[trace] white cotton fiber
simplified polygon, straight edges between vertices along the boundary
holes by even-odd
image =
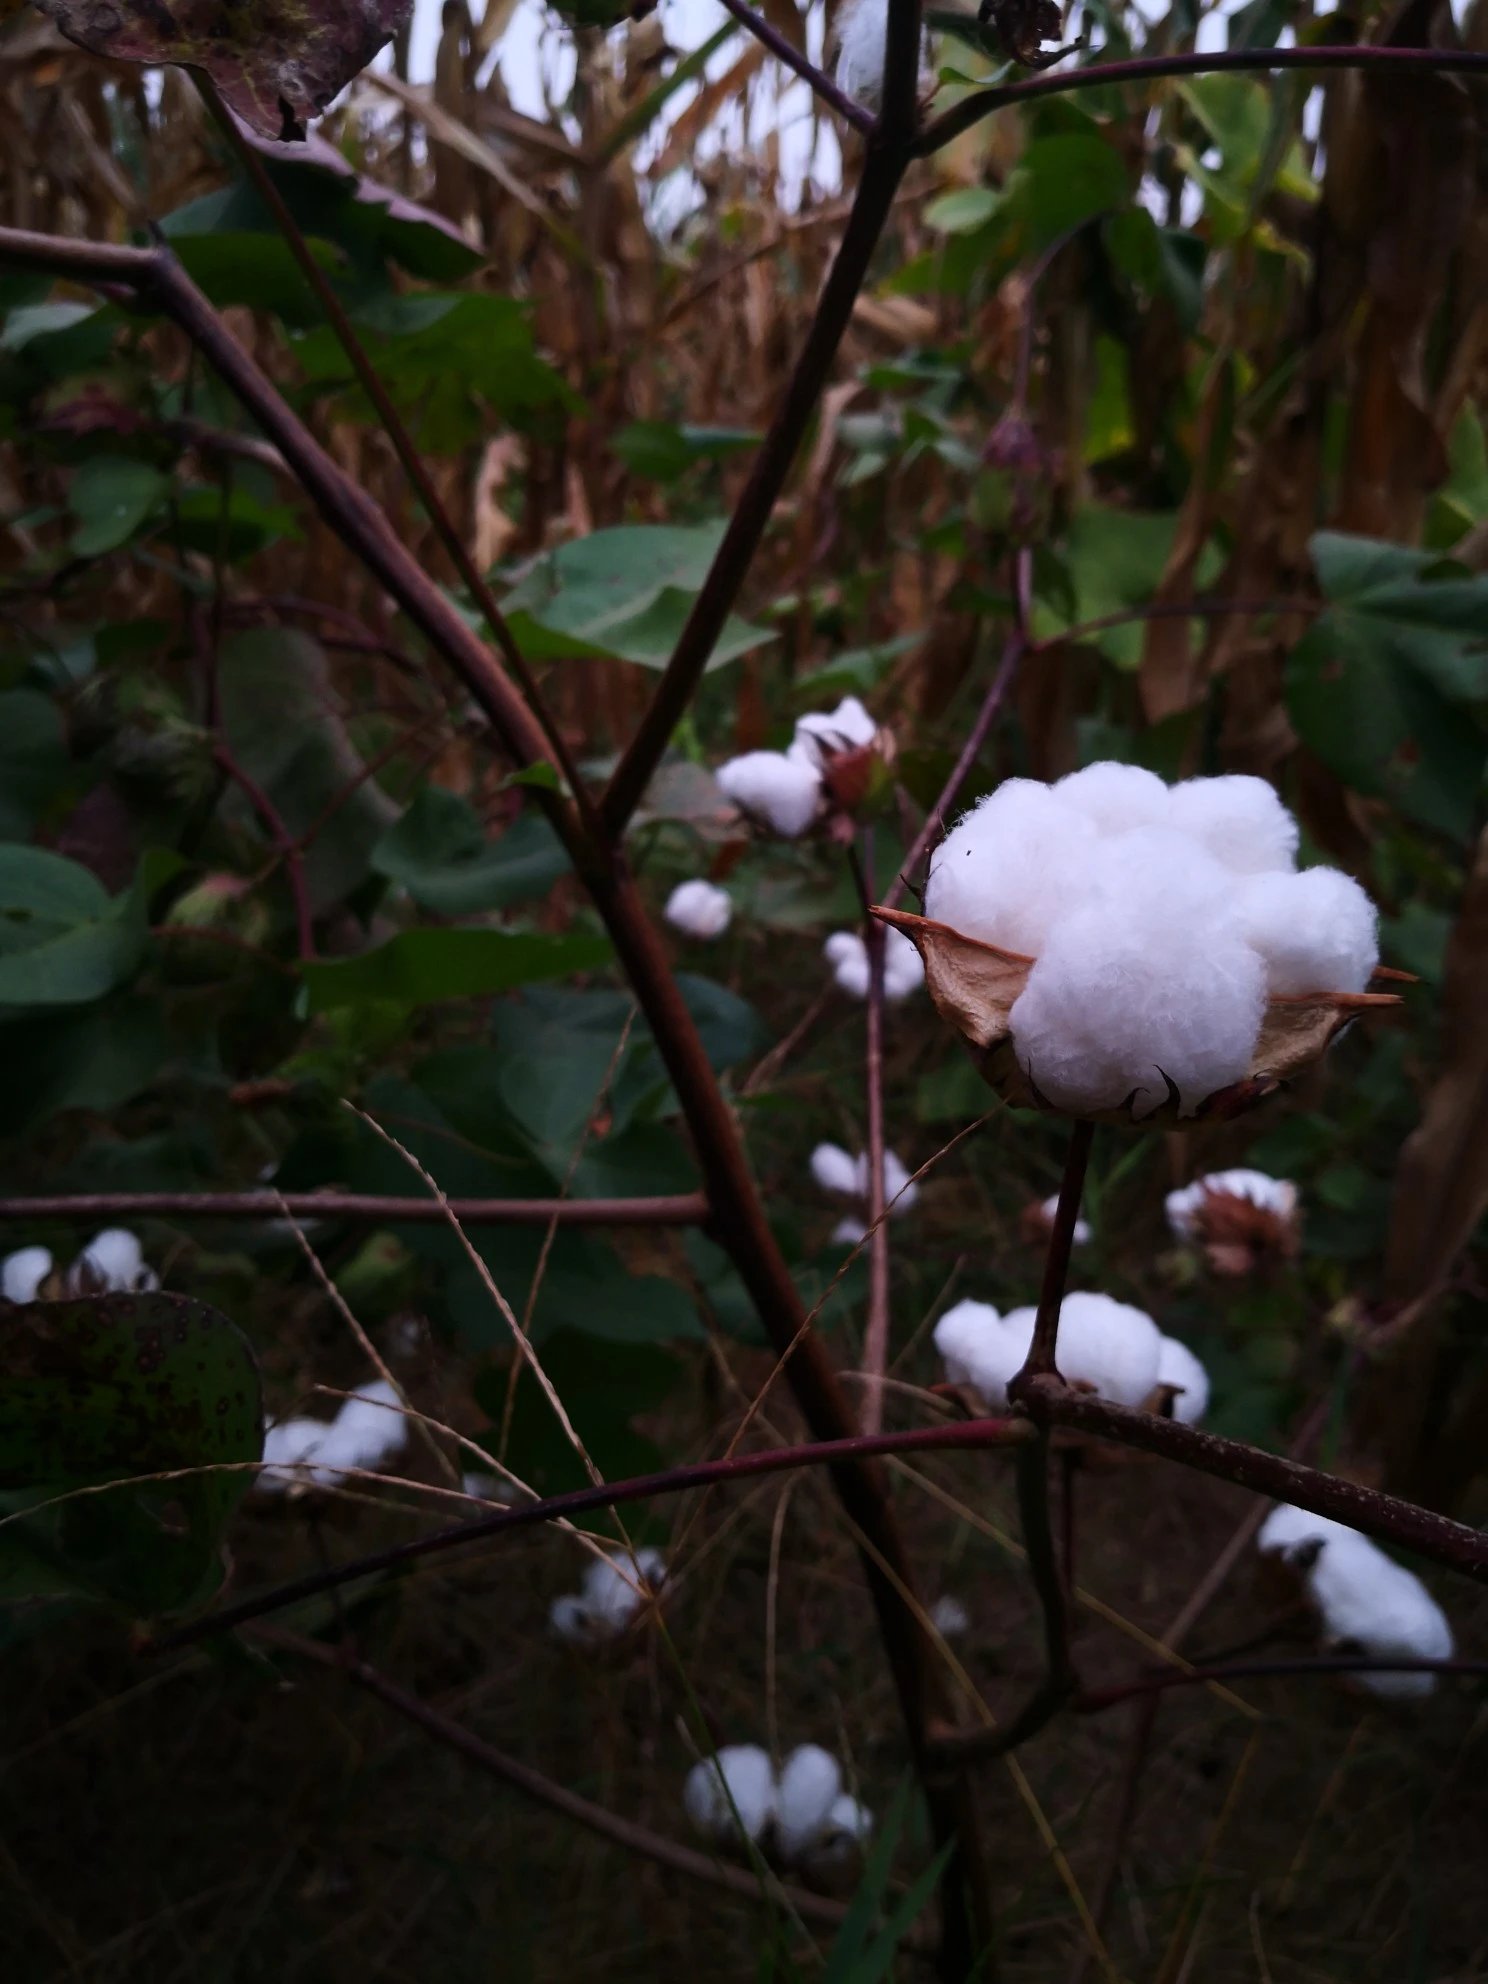
[[[1096,904],[1059,921],[1010,1014],[1014,1051],[1027,1076],[1049,1103],[1080,1112],[1116,1108],[1130,1099],[1134,1116],[1146,1115],[1169,1099],[1164,1074],[1178,1087],[1183,1113],[1191,1113],[1212,1093],[1242,1078],[1249,1070],[1266,1000],[1265,974],[1259,958],[1224,919],[1139,927],[1114,908]]]
[[[1419,1579],[1355,1529],[1289,1505],[1274,1507],[1258,1534],[1258,1547],[1264,1552],[1278,1551],[1289,1559],[1311,1544],[1321,1544],[1310,1564],[1303,1566],[1309,1592],[1329,1641],[1375,1658],[1448,1659],[1453,1653],[1453,1634],[1444,1613]],[[1430,1673],[1358,1674],[1358,1684],[1383,1697],[1406,1698],[1430,1694],[1436,1681]]]
[[[937,1322],[933,1335],[935,1346],[944,1363],[948,1380],[954,1384],[975,1384],[974,1368],[996,1332],[1000,1335],[1002,1318],[999,1311],[991,1305],[971,1299],[966,1299],[954,1305]]]
[[[970,1628],[970,1617],[963,1603],[955,1596],[947,1594],[937,1599],[930,1609],[929,1617],[932,1625],[943,1638],[950,1638],[963,1634]]]
[[[1171,788],[1168,817],[1171,825],[1196,841],[1235,875],[1294,869],[1299,837],[1296,823],[1272,786],[1263,779],[1242,774],[1189,780]]]
[[[816,815],[821,795],[821,780],[812,763],[782,752],[754,751],[721,764],[716,773],[717,784],[739,809],[783,837],[796,838],[807,829]]]
[[[576,1594],[565,1594],[552,1601],[549,1610],[549,1628],[557,1638],[574,1644],[590,1639],[591,1625],[589,1613],[581,1597]]]
[[[775,1775],[767,1752],[755,1745],[734,1745],[721,1748],[715,1756],[696,1764],[688,1774],[683,1791],[683,1806],[695,1826],[717,1842],[736,1840],[740,1826],[749,1840],[757,1840],[774,1814]]]
[[[1056,1348],[1056,1366],[1068,1383],[1085,1385],[1104,1398],[1133,1408],[1143,1405],[1156,1386],[1162,1339],[1155,1323],[1147,1313],[1098,1292],[1076,1292],[1065,1295],[1061,1309]],[[1032,1339],[1036,1310],[1033,1306],[1009,1312],[1003,1326],[1020,1351],[1019,1369]]]
[[[841,701],[835,710],[808,713],[798,720],[790,754],[815,765],[819,770],[829,756],[862,748],[872,743],[877,734],[877,724],[858,698],[849,696]]]
[[[776,1842],[783,1859],[795,1863],[811,1849],[827,1824],[829,1815],[842,1790],[841,1771],[836,1759],[819,1746],[808,1744],[797,1747],[785,1760],[776,1786],[774,1812]]]
[[[1220,1195],[1243,1199],[1284,1219],[1291,1219],[1297,1204],[1297,1187],[1292,1181],[1276,1179],[1256,1170],[1236,1168],[1207,1175],[1165,1196],[1165,1210],[1170,1228],[1179,1239],[1192,1240],[1197,1237],[1203,1207],[1209,1196]]]
[[[888,10],[887,0],[845,0],[837,15],[835,27],[838,49],[835,77],[838,87],[851,97],[870,107],[875,106],[881,97],[885,62]]]
[[[649,1593],[659,1589],[666,1579],[666,1562],[660,1551],[645,1547],[636,1553],[634,1562],[626,1550],[590,1560],[581,1582],[581,1598],[592,1633],[611,1635],[621,1632],[644,1606]]]
[[[1178,1339],[1163,1335],[1160,1342],[1157,1383],[1175,1388],[1171,1409],[1172,1418],[1186,1424],[1196,1424],[1206,1415],[1211,1391],[1207,1371],[1196,1354]]]
[[[322,1450],[321,1459],[348,1468],[377,1470],[406,1447],[408,1424],[397,1389],[388,1381],[380,1379],[352,1393],[343,1404],[332,1426],[330,1440]]]
[[[1101,841],[1087,863],[1083,883],[1090,903],[1105,905],[1128,924],[1143,929],[1180,926],[1192,920],[1207,924],[1226,920],[1235,888],[1234,879],[1205,849],[1167,825],[1145,826]]]
[[[51,1273],[54,1258],[46,1248],[32,1246],[12,1253],[0,1261],[0,1292],[6,1301],[17,1303],[29,1303],[35,1300],[41,1283]]]
[[[1085,894],[1089,864],[1097,848],[1096,828],[1079,812],[1062,804],[1047,786],[1029,779],[1008,779],[964,816],[933,854],[925,894],[925,915],[969,936],[1027,956],[1039,955],[1056,920]]]
[[[868,1227],[863,1219],[850,1215],[844,1215],[836,1224],[832,1230],[830,1238],[833,1245],[857,1246],[867,1237]]]
[[[277,1422],[266,1427],[262,1450],[263,1468],[255,1478],[255,1487],[269,1493],[283,1492],[298,1483],[321,1482],[311,1465],[331,1435],[331,1423],[302,1417]]]
[[[680,883],[669,896],[664,912],[666,920],[684,934],[701,941],[714,940],[728,928],[733,910],[732,900],[727,891],[700,877]]]
[[[1043,1222],[1051,1231],[1057,1217],[1060,1196],[1056,1193],[1042,1202],[1039,1211]],[[1088,1244],[1093,1237],[1091,1225],[1082,1217],[1077,1216],[1072,1231],[1071,1244],[1076,1246]]]
[[[844,1196],[856,1197],[859,1193],[859,1163],[848,1151],[832,1144],[822,1143],[815,1148],[811,1155],[810,1166],[813,1178],[823,1190]]]
[[[1317,868],[1295,873],[1264,874],[1247,879],[1237,894],[1236,911],[1247,940],[1264,958],[1271,996],[1288,996],[1330,991],[1363,992],[1378,962],[1378,915],[1367,894],[1354,879],[1334,869]]]
[[[96,1234],[80,1255],[73,1272],[85,1266],[111,1292],[147,1292],[159,1286],[158,1277],[144,1265],[142,1248],[137,1236],[127,1229],[105,1229]]]
[[[1052,790],[1061,805],[1083,816],[1104,836],[1122,834],[1141,827],[1168,824],[1170,790],[1159,776],[1140,767],[1115,761],[1101,761],[1058,780]]]
[[[887,928],[885,934],[884,966],[885,998],[891,1002],[903,1001],[924,983],[924,967],[918,950],[911,940],[895,929]]]
[[[869,988],[869,964],[867,948],[863,938],[853,932],[836,932],[829,936],[823,946],[824,954],[832,968],[833,979],[840,989],[855,999],[866,1000]],[[888,1002],[898,1002],[913,993],[923,982],[923,966],[914,944],[895,929],[886,929],[885,934],[884,965],[884,996]]]

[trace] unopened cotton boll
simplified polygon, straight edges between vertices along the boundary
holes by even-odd
[[[810,1161],[811,1172],[816,1182],[823,1190],[844,1196],[857,1196],[860,1190],[858,1161],[848,1151],[832,1144],[822,1143],[813,1150]]]
[[[17,1304],[35,1301],[40,1285],[52,1271],[53,1258],[49,1250],[37,1245],[18,1250],[6,1256],[0,1264],[0,1292],[6,1300]]]
[[[1214,1196],[1228,1196],[1245,1200],[1284,1219],[1290,1219],[1297,1209],[1297,1186],[1291,1180],[1280,1180],[1253,1169],[1236,1168],[1206,1175],[1188,1185],[1167,1195],[1164,1204],[1169,1225],[1176,1238],[1191,1240],[1197,1237],[1203,1208],[1207,1199]]]
[[[872,743],[879,727],[858,698],[849,696],[842,700],[834,711],[810,712],[797,721],[791,754],[798,751],[819,769],[829,755],[860,749]]]
[[[1169,1095],[1166,1077],[1178,1088],[1182,1113],[1192,1113],[1210,1095],[1247,1075],[1266,1003],[1265,976],[1260,959],[1224,918],[1145,928],[1132,924],[1119,909],[1095,904],[1065,917],[1055,928],[1009,1015],[1014,1051],[1031,1084],[1053,1105],[1079,1112],[1130,1106],[1138,1119],[1163,1104]]]
[[[724,933],[730,922],[733,908],[732,900],[727,891],[703,879],[696,878],[679,884],[669,896],[664,912],[666,920],[686,935],[701,941],[711,941]]]
[[[1103,836],[1121,835],[1142,827],[1168,824],[1170,791],[1161,778],[1147,769],[1118,761],[1101,761],[1065,776],[1051,790],[1062,806],[1080,814]]]
[[[80,1254],[76,1268],[86,1267],[112,1292],[147,1292],[159,1286],[158,1277],[144,1265],[142,1247],[136,1235],[127,1229],[105,1229],[96,1234]]]
[[[1007,780],[964,816],[933,854],[925,894],[925,914],[963,934],[1026,956],[1039,955],[1056,920],[1085,894],[1087,869],[1098,843],[1092,821],[1060,802],[1048,786],[1027,779]]]
[[[695,1826],[717,1842],[736,1841],[740,1828],[750,1841],[757,1841],[774,1813],[775,1775],[768,1753],[755,1745],[734,1745],[721,1748],[714,1757],[698,1762],[688,1774],[683,1791],[684,1810]]]
[[[795,1863],[815,1844],[842,1789],[841,1771],[836,1759],[818,1745],[801,1745],[785,1759],[776,1787],[774,1812],[776,1841],[783,1859]]]
[[[888,12],[887,0],[846,0],[835,21],[838,49],[835,77],[838,87],[850,96],[870,107],[876,105],[881,95],[884,75]]]
[[[740,810],[785,838],[796,838],[810,826],[818,810],[822,784],[814,764],[787,753],[758,750],[725,762],[715,772],[718,785]]]
[[[1160,1342],[1156,1384],[1174,1387],[1171,1416],[1181,1423],[1196,1424],[1203,1418],[1208,1408],[1210,1389],[1207,1371],[1196,1354],[1178,1339],[1163,1335]]]
[[[1173,787],[1169,795],[1170,824],[1198,843],[1235,875],[1294,869],[1299,837],[1296,822],[1269,782],[1246,774],[1188,780]]]
[[[1245,936],[1265,962],[1269,995],[1279,997],[1331,991],[1363,992],[1378,963],[1378,913],[1366,893],[1353,878],[1327,867],[1299,872],[1257,875],[1245,881],[1237,895],[1235,909]]]

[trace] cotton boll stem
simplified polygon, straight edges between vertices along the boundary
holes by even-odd
[[[1072,1127],[1062,1182],[1051,1229],[1033,1337],[1024,1367],[1009,1394],[1016,1397],[1016,1388],[1023,1378],[1044,1375],[1058,1375],[1056,1358],[1057,1334],[1094,1132],[1093,1124],[1078,1120]]]

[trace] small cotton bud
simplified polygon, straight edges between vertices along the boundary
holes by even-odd
[[[1205,1415],[1209,1404],[1210,1386],[1207,1371],[1195,1353],[1179,1340],[1164,1335],[1160,1342],[1156,1384],[1173,1388],[1171,1416],[1182,1424],[1197,1424]]]
[[[757,1841],[774,1814],[775,1774],[768,1754],[755,1745],[734,1745],[721,1748],[714,1757],[700,1761],[688,1774],[683,1787],[683,1805],[688,1816],[698,1829],[720,1844],[738,1840],[740,1826],[748,1840]]]
[[[835,1758],[818,1746],[808,1744],[800,1746],[786,1758],[778,1780],[775,1798],[775,1836],[782,1858],[795,1863],[815,1844],[842,1789],[841,1770]]]
[[[718,785],[743,813],[785,838],[798,838],[814,821],[821,799],[821,780],[815,766],[785,753],[758,750],[723,763],[715,773]]]
[[[732,901],[727,891],[703,879],[692,879],[679,884],[669,896],[664,912],[666,920],[686,935],[701,941],[716,940],[728,927],[732,914]]]
[[[36,1298],[41,1284],[51,1272],[54,1258],[46,1248],[32,1246],[13,1252],[0,1261],[0,1292],[6,1301],[14,1303],[32,1303]]]

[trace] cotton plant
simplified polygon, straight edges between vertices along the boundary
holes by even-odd
[[[51,1251],[41,1246],[27,1246],[0,1259],[0,1293],[6,1301],[17,1303],[108,1293],[150,1293],[160,1288],[159,1275],[145,1263],[142,1244],[132,1230],[107,1227],[94,1236],[65,1270],[58,1270]]]
[[[1296,1184],[1252,1169],[1238,1168],[1206,1175],[1165,1197],[1165,1212],[1175,1239],[1201,1250],[1214,1272],[1237,1278],[1269,1264],[1294,1258],[1301,1243],[1298,1191]]]
[[[825,941],[823,950],[836,986],[854,1000],[866,1000],[870,991],[871,969],[867,945],[861,936],[854,932],[840,931],[832,934]],[[890,1003],[901,1003],[925,983],[925,969],[916,946],[895,929],[884,932],[884,997]]]
[[[264,1432],[262,1467],[254,1484],[261,1493],[280,1494],[295,1488],[330,1488],[339,1485],[348,1471],[378,1472],[406,1448],[409,1425],[397,1390],[388,1380],[380,1379],[348,1395],[331,1421],[299,1416],[269,1423]]]
[[[1021,1220],[1024,1237],[1032,1244],[1046,1244],[1053,1231],[1058,1209],[1059,1200],[1057,1194],[1044,1199],[1032,1201],[1025,1207]],[[1071,1231],[1071,1244],[1078,1247],[1090,1244],[1093,1238],[1092,1226],[1083,1216],[1077,1216]]]
[[[728,891],[700,877],[681,882],[671,893],[663,911],[666,921],[685,936],[699,942],[713,942],[728,929],[733,913],[733,903]]]
[[[1196,1355],[1176,1339],[1165,1337],[1149,1314],[1100,1292],[1066,1293],[1060,1310],[1057,1343],[1057,1367],[1068,1384],[1123,1406],[1143,1409],[1167,1403],[1172,1417],[1193,1424],[1208,1409],[1208,1377]],[[935,1327],[934,1340],[950,1383],[970,1389],[991,1412],[1007,1409],[1010,1384],[1024,1366],[1033,1338],[1037,1310],[1029,1305],[1002,1314],[991,1304],[967,1298],[946,1311]]]
[[[790,1752],[777,1773],[765,1749],[748,1744],[727,1746],[693,1766],[683,1785],[683,1806],[693,1825],[715,1845],[739,1849],[746,1841],[771,1854],[781,1864],[822,1877],[853,1861],[872,1832],[872,1813],[844,1788],[840,1762],[821,1746],[805,1744]]]
[[[1245,775],[1194,779],[1172,786],[1131,764],[1097,763],[1052,784],[1010,779],[963,816],[932,856],[922,916],[881,910],[882,918],[910,936],[923,955],[931,998],[976,1051],[983,1074],[1006,1100],[1094,1121],[1182,1121],[1233,1114],[1312,1064],[1351,1018],[1397,1000],[1365,991],[1378,964],[1377,913],[1359,883],[1331,868],[1296,869],[1297,824],[1269,783]]]
[[[831,1143],[821,1143],[811,1152],[810,1167],[814,1181],[827,1193],[853,1201],[854,1211],[840,1219],[831,1236],[834,1243],[856,1245],[866,1237],[870,1184],[868,1155],[854,1155]],[[918,1189],[904,1163],[895,1153],[885,1150],[883,1160],[883,1194],[885,1207],[891,1218],[903,1217],[917,1201]]]
[[[1290,1505],[1277,1504],[1267,1517],[1256,1538],[1259,1552],[1287,1564],[1302,1581],[1330,1652],[1357,1652],[1371,1659],[1446,1660],[1454,1653],[1454,1639],[1447,1617],[1418,1577],[1390,1557],[1370,1539],[1346,1525]],[[1351,1678],[1358,1686],[1383,1699],[1417,1699],[1431,1694],[1437,1683],[1431,1672],[1361,1672]]]
[[[834,80],[842,91],[867,107],[876,108],[881,98],[884,75],[888,17],[888,0],[845,0],[837,15],[834,29],[837,45]],[[921,36],[919,63],[923,73],[927,39]]]
[[[655,1599],[667,1580],[668,1571],[664,1553],[653,1547],[643,1547],[633,1555],[623,1548],[589,1560],[578,1591],[555,1598],[549,1610],[549,1627],[556,1637],[572,1644],[594,1644],[617,1639]]]
[[[817,824],[852,813],[866,795],[875,767],[891,754],[891,741],[857,697],[847,696],[834,710],[810,712],[797,721],[792,741],[785,751],[756,750],[720,764],[715,775],[720,788],[741,812],[759,828],[786,839],[797,839]]]

